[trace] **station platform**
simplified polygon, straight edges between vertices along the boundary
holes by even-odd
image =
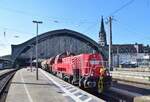
[[[31,71],[24,68],[19,70],[18,70],[12,80],[6,100],[6,102],[104,102],[104,101],[82,90],[52,75],[46,72],[41,69],[39,69],[39,80],[36,80],[36,76],[35,78],[36,72],[34,71],[31,72]]]

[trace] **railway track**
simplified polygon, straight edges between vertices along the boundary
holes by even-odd
[[[138,80],[140,81],[129,80],[125,79],[113,78],[113,81],[120,82],[130,83],[138,85],[149,86],[150,88],[150,81],[148,82],[149,81],[145,82],[142,81]]]
[[[146,89],[142,88],[129,85],[116,83],[108,90],[107,90],[101,94],[100,94],[86,90],[87,91],[91,94],[92,94],[106,101],[106,102],[137,102],[137,100],[135,101],[136,97],[137,98],[142,100],[139,102],[150,102],[150,100],[148,99],[146,99],[147,97],[150,98],[150,88],[148,89]],[[139,97],[144,96],[144,97],[146,96],[146,98],[143,98],[142,99]]]
[[[146,89],[144,90],[140,88],[132,88],[136,86],[134,86],[128,85],[124,86],[125,84],[122,85],[118,83],[113,83],[112,87],[108,90],[101,94],[96,93],[92,92],[87,91],[89,90],[83,90],[88,92],[89,92],[89,93],[94,95],[108,102],[136,102],[134,101],[135,97],[137,97],[145,95],[150,95],[150,89]],[[13,70],[9,71],[8,73],[8,71],[0,75],[0,102],[4,102],[5,100],[6,95],[7,97],[7,92],[9,88],[10,82],[10,81],[15,73],[16,71],[17,70]],[[150,102],[148,101],[143,101],[146,102]]]
[[[125,90],[113,87],[110,88],[110,89],[106,91],[101,94],[90,92],[88,93],[90,93],[106,101],[107,102],[137,102],[133,100],[135,100],[135,98],[142,96],[141,94],[132,92]],[[148,101],[142,100],[142,102],[150,102]]]
[[[116,81],[114,81],[112,87],[108,90],[106,91],[101,94],[96,93],[91,91],[92,90],[85,90],[85,89],[83,90],[93,95],[106,101],[107,102],[136,102],[133,100],[137,97],[141,96],[148,95],[148,92],[150,96],[150,89],[143,89],[139,87],[132,86],[127,84],[123,84],[121,87],[120,84],[116,83]],[[60,78],[58,76],[54,76],[56,77]],[[122,87],[123,85],[127,85],[123,87]],[[148,101],[143,101],[146,102],[150,102]],[[141,82],[140,84],[142,84]],[[141,93],[142,92],[144,93]]]
[[[115,84],[108,90],[103,93],[100,97],[101,97],[105,100],[109,102],[138,102],[134,100],[137,98],[140,99],[140,97],[145,97],[145,96],[147,97],[140,100],[143,102],[150,102],[150,100],[145,98],[150,98],[150,88],[143,88],[135,86],[127,85],[129,84],[123,84],[117,83]]]
[[[134,97],[142,96],[140,94],[131,92],[124,90],[113,87],[110,88],[110,89],[106,91],[101,95],[104,99],[105,100],[108,102],[134,102]]]
[[[81,89],[97,97],[106,101],[107,102],[136,102],[134,101],[135,97],[138,97],[144,95],[142,94],[137,92],[137,93],[132,91],[126,90],[121,87],[120,88],[116,88],[120,85],[116,86],[113,86],[108,90],[104,92],[101,94],[94,92],[93,92],[90,90]]]
[[[128,85],[124,84],[127,86],[121,87],[119,83],[114,82],[113,84],[117,84],[119,85],[114,85],[108,90],[101,94],[96,93],[91,91],[92,90],[85,90],[85,89],[83,90],[93,95],[106,101],[107,102],[136,102],[135,99],[137,97],[141,96],[148,95],[149,92],[150,94],[150,90],[139,88],[141,87],[132,88],[135,87],[130,85],[126,84]],[[150,102],[148,101],[142,101],[145,102]],[[57,77],[59,76],[54,76]]]
[[[13,76],[17,70],[15,69],[16,70],[11,70],[1,74],[0,77],[0,102],[5,102],[5,97],[6,99],[7,94],[10,84],[10,82]]]

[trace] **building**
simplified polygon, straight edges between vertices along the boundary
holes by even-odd
[[[106,32],[105,31],[103,18],[102,16],[101,22],[101,26],[99,34],[99,42],[100,46],[107,46]]]
[[[2,69],[11,68],[12,62],[11,64],[11,60],[3,59],[5,58],[0,58],[0,71]]]
[[[113,59],[112,63],[114,67],[118,67],[120,66],[125,67],[129,66],[127,67],[137,67],[135,66],[145,67],[150,66],[150,47],[149,45],[145,46],[142,44],[134,43],[136,44],[113,44],[112,47],[112,61]],[[101,25],[99,35],[99,43],[100,47],[105,48],[108,52],[108,47],[109,49],[107,42],[107,38],[106,38],[107,36],[105,31],[103,17],[102,17],[101,21]]]
[[[104,58],[104,60],[106,59],[107,61],[107,51],[105,51],[105,49],[100,48],[98,43],[93,40],[85,35],[75,31],[67,29],[59,29],[57,30],[51,31],[43,33],[38,36],[38,45],[37,43],[38,49],[38,54],[37,52],[38,59],[47,59],[51,57],[55,57],[57,55],[65,52],[69,52],[73,53],[77,55],[83,53],[91,53],[96,52],[101,53]],[[29,65],[31,61],[36,59],[36,37],[35,37],[31,39],[30,39],[23,43],[16,45],[12,45],[12,52],[11,56],[14,67],[16,65],[24,66]]]

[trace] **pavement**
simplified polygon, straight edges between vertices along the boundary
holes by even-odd
[[[24,68],[16,72],[16,73],[12,80],[6,100],[6,102],[104,102],[104,101],[82,90],[52,75],[46,72],[41,69],[39,69],[39,80],[36,80],[35,73],[35,71],[31,71]]]

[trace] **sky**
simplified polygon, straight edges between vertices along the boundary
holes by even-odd
[[[36,32],[36,26],[31,22],[34,20],[39,20],[44,23],[39,25],[39,34],[49,31],[59,29],[70,29],[84,34],[89,37],[98,42],[98,35],[100,28],[101,16],[105,17],[104,18],[105,24],[105,28],[107,35],[107,41],[109,36],[109,26],[107,22],[107,18],[111,16],[113,17],[112,28],[113,44],[129,44],[140,43],[145,45],[150,44],[150,19],[149,21],[150,15],[150,0],[0,0],[0,56],[4,55],[11,54],[11,44],[17,45],[26,41],[34,37]]]

